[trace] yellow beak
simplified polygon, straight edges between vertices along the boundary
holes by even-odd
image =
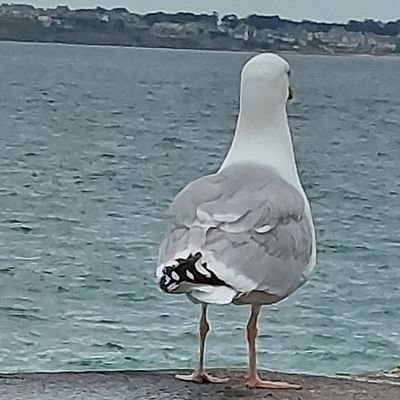
[[[293,90],[291,86],[289,86],[289,89],[288,100],[292,100],[294,97],[294,95]]]

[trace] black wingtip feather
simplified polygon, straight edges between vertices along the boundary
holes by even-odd
[[[198,285],[227,286],[225,282],[219,279],[207,266],[206,262],[201,263],[201,259],[203,256],[201,252],[196,252],[194,255],[190,254],[186,259],[180,258],[174,260],[179,264],[175,266],[165,266],[162,271],[163,275],[160,280],[159,285],[162,290],[168,293],[175,292],[182,283],[188,283],[194,285],[198,284]],[[196,266],[196,263],[200,263],[200,265]]]

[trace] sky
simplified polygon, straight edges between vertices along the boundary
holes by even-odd
[[[222,14],[234,13],[240,16],[246,16],[254,13],[268,15],[279,15],[283,18],[298,20],[306,19],[329,22],[346,22],[351,19],[362,20],[368,18],[384,21],[400,19],[400,0],[28,0],[24,1],[12,0],[2,0],[2,2],[32,4],[38,7],[53,7],[59,4],[67,5],[71,8],[92,8],[100,5],[105,8],[124,7],[133,12],[144,13],[155,11],[175,12],[180,11],[190,11],[195,13],[216,11]]]

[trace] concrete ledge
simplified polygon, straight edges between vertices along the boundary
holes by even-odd
[[[225,370],[213,370],[215,375],[232,377],[230,383],[221,385],[200,385],[174,380],[172,371],[124,371],[39,373],[17,374],[0,374],[0,400],[62,400],[66,399],[83,400],[98,400],[102,399],[133,400],[189,400],[262,399],[299,400],[400,400],[400,382],[385,380],[381,378],[377,378],[372,382],[366,378],[362,379],[344,378],[333,378],[303,375],[292,375],[270,372],[263,373],[264,376],[274,380],[283,379],[304,385],[302,391],[282,391],[248,390],[243,385],[243,377],[244,371],[238,370],[229,371]]]

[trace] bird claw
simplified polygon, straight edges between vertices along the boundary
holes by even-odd
[[[196,372],[196,371],[191,374],[187,375],[175,375],[175,378],[180,380],[187,381],[195,382],[200,384],[209,383],[213,383],[217,384],[226,383],[229,381],[229,378],[220,378],[211,376],[205,372]]]
[[[287,382],[273,381],[263,380],[259,377],[255,377],[257,378],[247,378],[246,381],[246,386],[251,389],[259,388],[262,389],[288,390],[298,390],[302,389],[302,386],[300,385],[295,384],[291,384]]]

